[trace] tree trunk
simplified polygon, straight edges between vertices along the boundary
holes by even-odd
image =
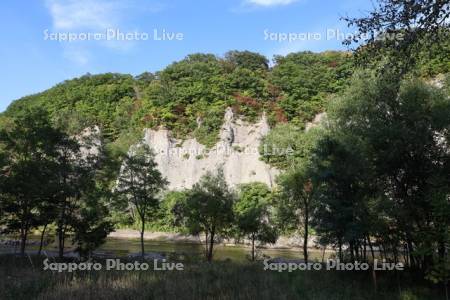
[[[210,234],[210,241],[208,256],[207,258],[208,262],[211,262],[213,257],[213,249],[214,243],[215,229],[213,229],[213,230]]]
[[[414,255],[414,250],[412,242],[409,238],[407,241],[409,256],[410,265],[413,269],[416,265],[416,263]]]
[[[64,254],[65,244],[65,237],[66,237],[65,233],[67,229],[67,225],[63,223],[62,223],[58,225],[58,230],[57,228],[58,234],[58,242],[59,258],[63,258]]]
[[[364,238],[363,240],[363,243],[362,248],[363,246],[362,252],[364,262],[365,261],[367,261],[367,242]]]
[[[445,260],[445,242],[443,242],[442,240],[438,242],[438,254],[439,260],[440,262],[444,262]]]
[[[58,242],[59,258],[63,258],[64,254],[64,247],[65,233],[65,229],[66,215],[66,211],[67,207],[66,207],[65,203],[62,203],[61,211],[59,215],[58,226],[58,230],[57,228],[58,234]]]
[[[47,226],[49,225],[47,224],[45,224],[45,225],[42,232],[40,240],[40,244],[38,252],[38,255],[42,255],[41,254],[43,246],[43,242]]]
[[[380,241],[378,244],[378,249],[379,255],[382,260],[387,260],[387,257],[385,255],[384,246]]]
[[[141,216],[141,221],[142,225],[140,234],[141,244],[141,255],[143,259],[145,255],[144,243],[144,239],[145,225],[144,220]]]
[[[252,253],[251,260],[254,261],[255,259],[255,237],[253,233],[252,236]]]
[[[375,255],[372,243],[371,244],[370,237],[368,236],[366,237],[371,253],[373,262],[375,259]]]
[[[393,249],[394,263],[397,264],[398,260],[398,246],[396,242],[394,242],[393,245]]]
[[[64,254],[64,235],[62,225],[60,225],[60,227],[58,229],[58,242],[59,258],[63,258]]]
[[[205,252],[204,254],[206,259],[208,259],[209,249],[209,236],[208,231],[205,231]]]
[[[26,228],[22,228],[21,231],[21,239],[20,250],[20,254],[23,256],[25,254],[25,250],[26,246],[27,236],[28,230]]]
[[[409,266],[409,259],[408,248],[406,244],[406,242],[403,246],[403,252],[402,250],[403,256],[403,258],[406,266]]]
[[[354,242],[352,241],[349,242],[350,258],[350,262],[354,262],[355,261],[354,256]]]
[[[386,243],[383,243],[383,247],[382,245],[384,255],[386,259],[386,261],[390,261],[390,255],[388,247],[387,248]]]
[[[304,214],[305,212],[304,221],[304,232],[303,251],[304,259],[307,264],[308,260],[308,240],[309,222],[309,211],[308,202],[306,199],[304,205],[305,209]]]

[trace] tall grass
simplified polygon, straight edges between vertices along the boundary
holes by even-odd
[[[0,256],[0,299],[62,299],[66,300],[75,299],[205,299],[312,299],[316,300],[345,299],[399,299],[403,300],[428,299],[444,299],[441,290],[427,284],[408,272],[396,273],[378,273],[378,288],[375,292],[371,272],[300,271],[289,273],[281,273],[270,271],[264,271],[262,263],[246,264],[239,264],[223,261],[210,264],[198,262],[185,264],[185,271],[100,271],[65,273],[54,273],[42,270],[42,258],[23,258],[11,256]]]

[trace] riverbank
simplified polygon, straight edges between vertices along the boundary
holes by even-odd
[[[144,240],[164,241],[175,242],[195,243],[202,244],[204,241],[204,237],[188,235],[180,233],[166,232],[152,232],[146,231],[144,234]],[[294,236],[289,237],[285,236],[278,237],[277,243],[261,245],[263,248],[270,249],[280,249],[296,251],[300,251],[303,243],[301,238]],[[132,229],[119,229],[109,234],[109,238],[126,239],[140,239],[140,232]],[[228,239],[223,239],[217,243],[226,246],[233,246],[237,245],[242,246],[248,246],[251,244],[250,240],[246,240],[246,239],[238,241],[232,238]],[[314,237],[311,237],[308,242],[310,248],[314,250],[323,250],[318,245]],[[326,249],[327,253],[332,249]]]

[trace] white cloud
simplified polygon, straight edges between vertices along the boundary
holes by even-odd
[[[253,5],[269,7],[270,6],[282,6],[291,4],[295,2],[297,2],[297,0],[247,0],[245,1],[247,4],[251,4]]]
[[[118,3],[113,1],[97,0],[47,0],[46,5],[51,17],[53,30],[57,32],[102,32],[109,28],[114,28],[120,25],[120,17],[118,7]],[[62,44],[62,54],[64,58],[80,66],[85,66],[89,63],[91,55],[89,49],[93,42],[71,42]],[[108,43],[103,45],[109,47]]]
[[[160,12],[165,6],[154,1],[144,0],[46,0],[45,3],[52,21],[52,29],[57,32],[76,32],[105,33],[107,29],[118,29],[124,33],[135,26],[129,22],[139,14]],[[63,56],[68,59],[80,65],[87,65],[92,57],[90,50],[92,46],[96,45],[117,51],[124,52],[128,51],[134,47],[136,43],[132,41],[78,41],[63,44]]]
[[[153,13],[158,12],[164,9],[164,5],[156,1],[142,0],[52,0],[46,0],[46,4],[52,19],[53,28],[56,30],[78,30],[82,29],[99,30],[118,27],[126,23],[127,19],[131,19],[138,14],[147,13]]]
[[[271,8],[276,7],[287,6],[294,3],[304,3],[309,0],[240,0],[239,5],[234,7],[230,9],[231,12],[236,13],[246,13],[255,11],[255,10]]]
[[[54,0],[48,0],[47,4],[52,20],[53,26],[55,30],[78,30],[82,29],[97,30],[109,28],[116,26],[120,20],[119,2],[109,2],[102,0],[64,0],[60,1]]]

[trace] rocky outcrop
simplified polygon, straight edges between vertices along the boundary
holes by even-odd
[[[101,135],[101,131],[98,125],[94,125],[96,126],[86,128],[78,135],[74,138],[80,143],[80,151],[83,158],[94,157],[98,157],[100,154],[100,150],[102,146]]]
[[[219,133],[220,138],[216,145],[209,150],[195,139],[180,140],[172,138],[170,131],[163,129],[155,130],[149,129],[145,130],[144,142],[148,144],[155,152],[155,159],[161,172],[169,181],[169,189],[182,189],[192,187],[207,171],[215,171],[219,166],[223,168],[226,181],[231,186],[256,181],[266,183],[269,187],[273,186],[275,177],[279,171],[261,161],[258,149],[261,139],[270,129],[264,114],[258,123],[250,124],[240,119],[235,117],[231,109],[227,109],[224,118],[224,123]],[[198,121],[199,127],[202,121]]]
[[[307,123],[305,127],[305,131],[309,131],[310,129],[319,125],[327,116],[328,115],[324,112],[317,114],[312,121]]]

